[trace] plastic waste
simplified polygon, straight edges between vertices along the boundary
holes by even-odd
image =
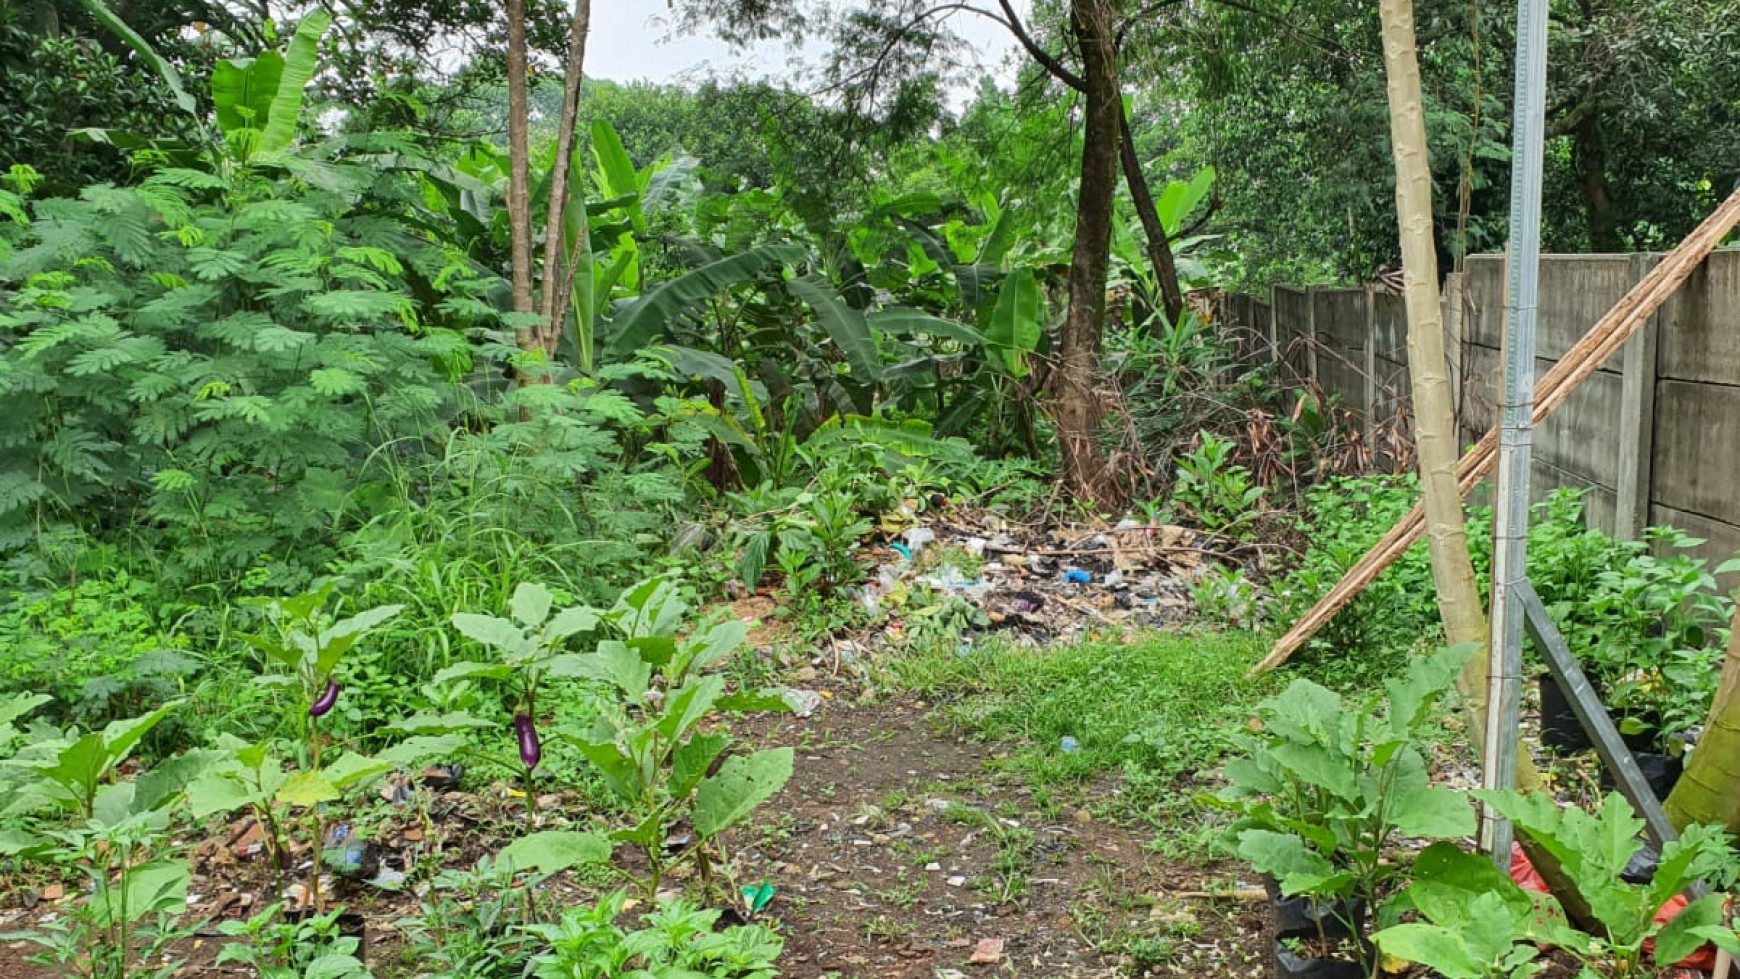
[[[1076,739],[1071,736],[1063,736],[1060,741],[1060,750],[1065,753],[1071,753],[1079,750],[1079,745]]]
[[[1062,574],[1062,578],[1065,582],[1079,584],[1086,584],[1092,581],[1092,576],[1088,571],[1077,569],[1065,569]]]
[[[332,827],[324,840],[323,859],[332,869],[341,874],[362,874],[369,843],[366,839],[354,832],[350,824],[341,823]]]

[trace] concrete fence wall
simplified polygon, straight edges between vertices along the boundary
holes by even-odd
[[[1701,555],[1720,562],[1740,551],[1740,248],[1715,252],[1632,339],[1535,432],[1531,490],[1537,499],[1556,486],[1582,487],[1591,523],[1618,536],[1635,537],[1647,525],[1670,524],[1708,541]],[[1341,399],[1367,431],[1408,430],[1408,355],[1402,298],[1370,289],[1276,288],[1268,296],[1232,295],[1226,303],[1230,317],[1268,340],[1261,353],[1284,364],[1283,373]],[[1446,284],[1444,316],[1449,374],[1455,391],[1462,439],[1472,444],[1495,422],[1506,282],[1502,255],[1470,256],[1465,273]],[[1535,378],[1539,378],[1660,259],[1658,255],[1567,255],[1542,257]]]

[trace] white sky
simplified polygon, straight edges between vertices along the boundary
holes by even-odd
[[[663,83],[696,83],[712,74],[733,75],[740,72],[754,78],[763,77],[789,81],[798,74],[802,57],[815,59],[816,51],[798,52],[779,42],[760,45],[748,53],[738,53],[711,36],[672,36],[665,0],[601,0],[594,5],[586,55],[587,75],[619,81],[649,81]],[[998,68],[1016,44],[1003,27],[985,18],[967,13],[954,13],[951,25],[977,48],[983,67],[1003,80],[1009,73]],[[1030,7],[1030,0],[1021,0],[1014,6],[1025,16]]]

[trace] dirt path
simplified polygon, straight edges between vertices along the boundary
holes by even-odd
[[[1246,976],[1257,974],[1241,952],[1262,929],[1261,915],[1242,905],[1173,899],[1175,892],[1201,890],[1210,870],[1173,866],[1149,850],[1147,834],[1094,821],[1084,807],[1041,804],[1018,777],[986,766],[1008,748],[968,741],[937,730],[928,710],[916,702],[897,702],[870,706],[829,703],[812,719],[784,718],[760,732],[765,740],[798,748],[795,780],[767,808],[759,830],[739,835],[733,850],[742,873],[757,869],[779,889],[773,909],[788,940],[781,971],[795,979],[830,976],[899,979],[940,976],[1107,977],[1137,975]]]

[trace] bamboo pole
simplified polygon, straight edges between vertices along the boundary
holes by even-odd
[[[1564,357],[1542,376],[1535,386],[1532,424],[1538,426],[1564,403],[1575,389],[1611,357],[1678,288],[1740,221],[1740,193],[1738,189],[1620,300]],[[1423,527],[1423,509],[1418,503],[1279,640],[1264,659],[1251,670],[1254,675],[1280,665],[1420,537]],[[1459,492],[1464,496],[1492,472],[1497,456],[1497,431],[1495,427],[1461,458],[1457,471]]]

